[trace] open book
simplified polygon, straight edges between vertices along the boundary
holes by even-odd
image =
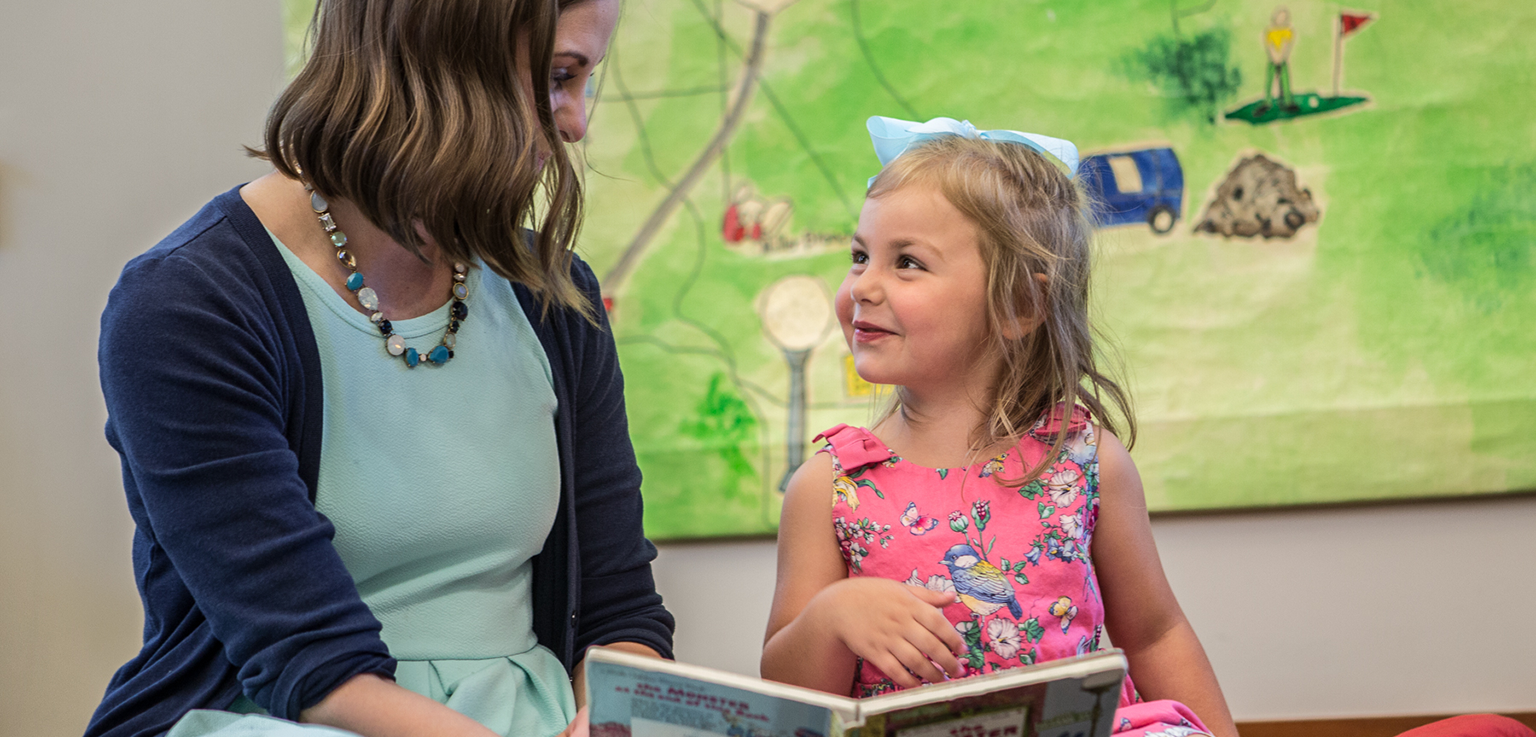
[[[585,668],[592,737],[1107,737],[1111,732],[1127,662],[1120,650],[1111,650],[896,692],[860,700],[706,668],[598,648],[587,651]]]

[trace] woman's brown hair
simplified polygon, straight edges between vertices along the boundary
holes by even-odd
[[[528,287],[544,305],[574,309],[592,320],[594,307],[570,279],[570,251],[582,219],[582,189],[555,126],[549,99],[549,79],[559,5],[556,0],[320,0],[313,20],[309,59],[269,113],[262,156],[285,176],[303,180],[323,195],[351,200],[372,223],[419,256],[424,234],[438,245],[447,259],[471,262],[476,256],[498,274]],[[536,225],[531,244],[523,228]]]
[[[979,228],[981,253],[988,268],[987,302],[990,342],[986,349],[1002,359],[986,422],[971,442],[976,451],[1019,439],[1039,422],[1048,421],[1058,405],[1086,407],[1092,420],[1113,434],[1123,419],[1127,447],[1135,443],[1135,422],[1128,393],[1099,369],[1089,311],[1089,279],[1093,229],[1088,197],[1057,163],[1022,144],[948,136],[930,140],[894,159],[871,183],[867,196],[875,199],[910,185],[933,187]],[[1062,451],[1068,433],[1055,432],[1052,451],[1022,477],[1003,482],[1018,487],[1039,475]],[[1022,326],[1022,331],[1004,330],[1004,326]],[[892,410],[899,408],[900,391]]]

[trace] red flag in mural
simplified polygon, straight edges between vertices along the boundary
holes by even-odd
[[[1340,14],[1342,36],[1348,36],[1361,28],[1369,22],[1373,20],[1375,16],[1370,14],[1354,14],[1345,12]]]

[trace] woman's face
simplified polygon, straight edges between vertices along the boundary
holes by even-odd
[[[550,84],[552,108],[556,125],[563,140],[569,143],[581,140],[586,132],[587,119],[585,90],[594,68],[605,56],[618,19],[621,0],[583,0],[564,9],[558,20]]]

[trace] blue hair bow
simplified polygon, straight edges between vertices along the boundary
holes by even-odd
[[[919,143],[943,136],[952,135],[968,138],[1017,143],[1024,145],[1050,157],[1064,166],[1070,177],[1075,177],[1078,169],[1079,157],[1076,146],[1069,141],[1031,133],[1006,130],[979,131],[970,122],[941,117],[920,123],[873,115],[866,123],[877,155],[883,167]]]

